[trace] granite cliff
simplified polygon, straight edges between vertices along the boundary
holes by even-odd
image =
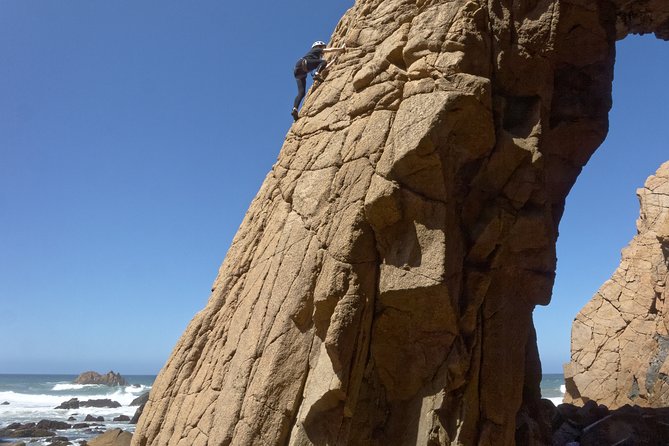
[[[134,445],[475,445],[547,444],[550,440],[539,401],[540,366],[532,320],[533,307],[549,303],[556,262],[555,241],[565,199],[580,170],[607,134],[615,40],[631,32],[655,32],[659,38],[669,38],[669,6],[665,1],[503,0],[359,0],[344,16],[332,35],[331,45],[345,45],[351,50],[339,57],[326,82],[310,92],[298,122],[289,131],[278,158],[249,209],[215,280],[208,305],[193,319],[157,379],[132,441]]]
[[[637,225],[638,234],[623,251],[620,265],[612,276],[578,314],[572,326],[572,346],[571,361],[565,368],[567,387],[566,401],[582,404],[588,400],[594,400],[613,408],[629,404],[647,407],[669,407],[669,315],[667,281],[669,275],[669,161],[637,191],[641,209]]]

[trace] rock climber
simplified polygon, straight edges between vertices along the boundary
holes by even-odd
[[[294,70],[294,74],[297,84],[298,92],[294,101],[294,105],[291,113],[295,121],[298,119],[298,108],[306,93],[306,77],[311,71],[316,70],[313,76],[314,80],[320,82],[324,81],[322,75],[332,61],[328,62],[323,58],[324,54],[333,53],[340,53],[346,50],[345,46],[338,48],[326,48],[326,43],[322,41],[317,41],[312,44],[310,51],[304,56],[297,61]]]

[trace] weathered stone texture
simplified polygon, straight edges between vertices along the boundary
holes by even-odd
[[[572,361],[564,367],[567,381],[566,401],[581,404],[590,399],[615,409],[629,403],[645,407],[669,407],[669,315],[667,283],[669,259],[669,161],[637,191],[641,207],[640,217],[637,222],[638,233],[622,253],[621,264],[612,276],[578,314],[572,326]]]
[[[346,44],[350,50],[339,57],[326,82],[310,92],[297,123],[289,131],[277,161],[251,205],[215,281],[209,303],[190,324],[155,383],[133,439],[133,445],[470,445],[543,444],[549,436],[538,419],[540,370],[531,313],[535,305],[549,303],[555,268],[555,240],[565,198],[580,170],[607,133],[617,11],[611,2],[572,0],[360,0],[344,16],[333,34],[331,45]]]

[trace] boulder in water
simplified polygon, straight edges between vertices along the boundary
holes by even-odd
[[[149,392],[147,392],[132,400],[132,402],[128,405],[133,406],[140,406],[144,404],[148,401],[149,396]]]
[[[96,399],[94,400],[89,400],[81,402],[81,407],[94,407],[101,408],[99,407],[110,408],[117,408],[122,406],[119,402],[108,399]]]
[[[84,421],[91,422],[103,422],[104,420],[105,419],[101,416],[97,416],[97,417],[90,414],[89,414],[85,417]]]
[[[60,404],[59,406],[55,407],[55,409],[78,409],[80,406],[80,402],[79,402],[78,398],[73,398]]]
[[[36,427],[40,429],[57,430],[68,429],[72,426],[68,423],[60,421],[46,420],[42,420],[37,423]]]
[[[81,407],[111,408],[117,408],[122,406],[119,402],[108,399],[97,399],[84,401],[80,401],[76,398],[72,398],[58,406],[54,409],[77,409]]]
[[[37,427],[36,423],[27,423],[23,424],[19,423],[13,423],[0,430],[0,437],[13,438],[28,438],[51,437],[56,437],[55,433],[49,430]]]

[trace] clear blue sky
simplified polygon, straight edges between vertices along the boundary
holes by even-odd
[[[204,306],[218,268],[250,202],[274,162],[292,120],[289,114],[295,92],[292,66],[314,40],[327,40],[341,15],[353,1],[313,2],[292,0],[245,2],[149,0],[145,1],[70,0],[66,2],[3,0],[0,4],[0,310],[0,373],[77,373],[86,369],[118,370],[125,374],[158,372],[191,317]],[[568,356],[570,323],[576,312],[617,266],[620,248],[632,238],[638,208],[634,192],[662,161],[669,159],[666,74],[669,70],[669,43],[637,38],[620,43],[610,137],[590,163],[571,195],[561,229],[558,278],[553,304],[536,315],[545,371],[558,371]]]

